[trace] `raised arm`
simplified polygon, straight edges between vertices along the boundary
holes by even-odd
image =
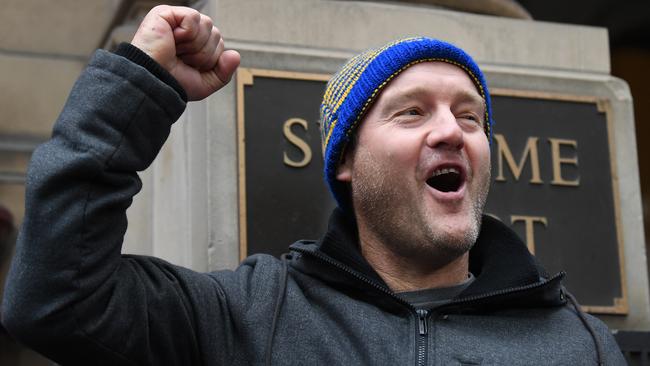
[[[222,39],[209,18],[192,9],[162,6],[155,8],[147,15],[132,42],[139,50],[131,46],[122,46],[116,55],[101,50],[96,53],[74,87],[64,108],[55,125],[52,139],[35,150],[28,172],[25,216],[8,280],[2,308],[2,321],[12,334],[31,347],[62,364],[109,365],[129,364],[186,365],[202,364],[206,342],[215,347],[220,320],[227,324],[227,311],[220,287],[212,277],[176,267],[156,258],[120,255],[120,250],[127,225],[125,211],[142,185],[136,173],[150,165],[167,137],[171,126],[185,109],[185,92],[189,100],[203,99],[227,83],[239,63],[239,55],[233,51],[224,51]],[[208,303],[212,307],[210,315],[196,310]]]

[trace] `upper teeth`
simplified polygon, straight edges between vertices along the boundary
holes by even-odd
[[[459,170],[455,168],[444,168],[442,169],[438,169],[434,171],[432,176],[434,177],[437,176],[444,174],[451,173],[460,174]]]

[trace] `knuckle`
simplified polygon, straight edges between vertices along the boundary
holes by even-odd
[[[208,29],[212,28],[214,24],[213,25],[213,20],[208,16],[201,14],[201,23]]]
[[[213,27],[211,31],[214,37],[217,39],[223,40],[221,33],[219,29],[215,27]]]
[[[197,23],[200,23],[201,19],[201,13],[195,9],[191,9],[190,7],[190,11],[191,10],[189,15],[191,18],[191,20]]]
[[[170,7],[169,5],[157,5],[151,9],[151,12],[155,12],[158,13],[167,11],[171,8]]]

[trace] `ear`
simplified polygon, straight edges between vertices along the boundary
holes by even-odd
[[[352,173],[353,153],[353,149],[348,148],[345,152],[341,161],[338,166],[336,176],[337,180],[348,183],[352,181]]]

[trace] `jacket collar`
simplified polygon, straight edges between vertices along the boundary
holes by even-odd
[[[501,222],[484,214],[479,237],[470,252],[469,261],[469,269],[477,279],[459,295],[459,299],[474,299],[472,303],[478,303],[486,305],[500,303],[506,300],[516,307],[523,306],[552,306],[565,304],[560,281],[563,276],[562,272],[548,281],[548,276],[515,233]],[[317,242],[298,241],[290,248],[303,253],[311,253],[313,258],[319,258],[323,261],[329,262],[330,266],[298,266],[300,270],[330,282],[338,282],[346,285],[367,289],[367,283],[350,283],[349,278],[344,278],[327,270],[333,263],[337,267],[365,278],[379,286],[388,287],[382,279],[361,254],[358,247],[358,236],[355,220],[338,208],[331,214],[327,233]]]

